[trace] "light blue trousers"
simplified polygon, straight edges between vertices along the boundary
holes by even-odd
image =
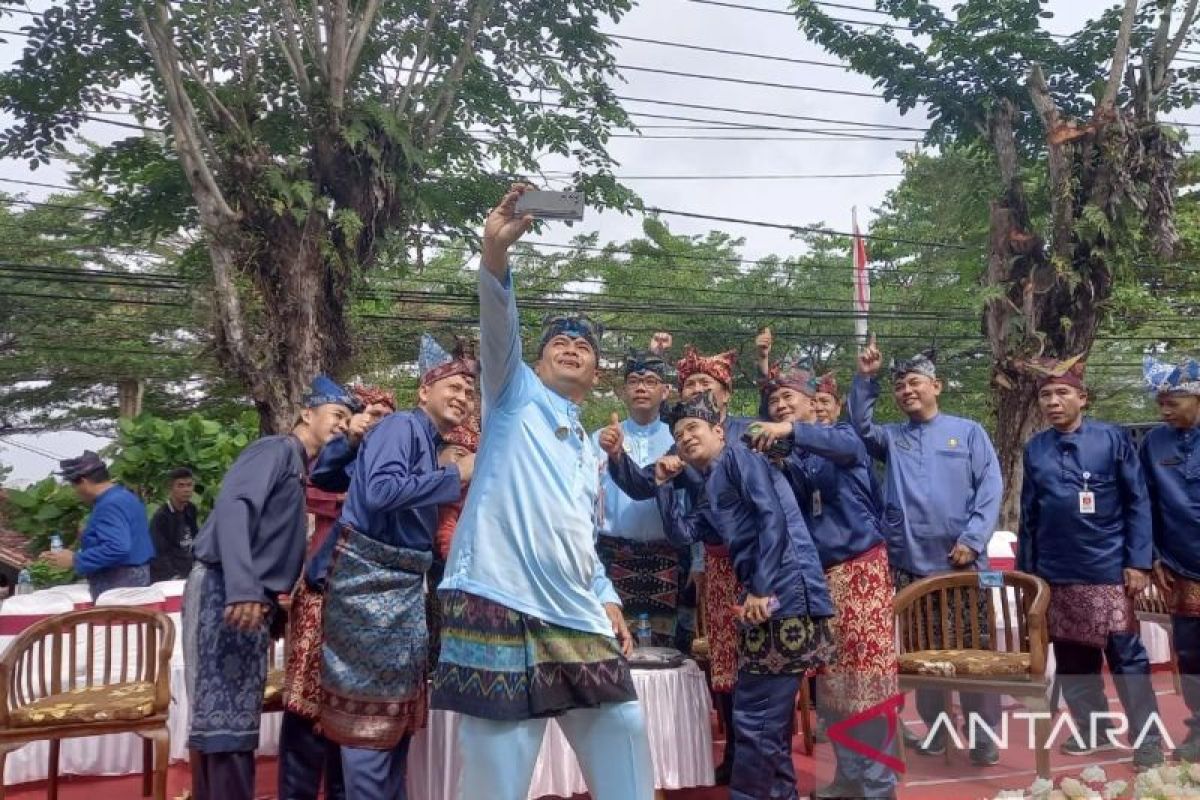
[[[640,703],[633,701],[606,705],[593,709],[575,709],[555,718],[575,752],[593,800],[653,800],[654,776],[644,718]],[[463,715],[458,732],[458,751],[463,754],[458,797],[462,800],[526,800],[548,720],[498,721]]]

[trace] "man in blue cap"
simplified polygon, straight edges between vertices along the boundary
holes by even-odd
[[[513,186],[485,222],[479,282],[481,329],[482,440],[473,481],[454,536],[440,592],[444,611],[440,659],[434,679],[433,707],[460,712],[459,749],[463,754],[459,797],[495,800],[526,800],[549,716],[555,717],[577,756],[592,798],[596,800],[651,800],[655,786],[645,722],[626,658],[632,645],[618,598],[594,550],[602,460],[582,426],[579,405],[596,384],[600,330],[583,316],[555,317],[544,328],[534,369],[523,364],[519,319],[507,251],[532,224],[532,217],[516,215],[516,203],[529,186]]]
[[[330,379],[322,376],[315,379],[291,434],[263,437],[247,447],[227,472],[212,511],[194,543],[195,564],[186,584],[183,602],[183,628],[188,694],[191,704],[189,746],[197,755],[193,765],[193,793],[196,800],[254,800],[254,752],[258,744],[260,719],[267,674],[267,651],[271,636],[270,629],[279,614],[277,597],[291,591],[302,569],[306,543],[305,484],[308,465],[327,441],[345,430],[358,401]]]
[[[1175,754],[1179,759],[1194,763],[1200,760],[1200,362],[1190,358],[1181,364],[1167,364],[1148,357],[1143,365],[1146,385],[1155,395],[1163,425],[1151,431],[1142,444],[1140,458],[1149,489],[1155,554],[1154,577],[1171,607],[1175,648],[1183,697],[1190,713],[1186,721],[1188,732]]]
[[[85,504],[93,507],[82,535],[78,552],[65,549],[43,553],[43,560],[61,569],[73,568],[75,572],[86,577],[93,600],[109,589],[124,587],[141,587],[151,585],[149,564],[155,554],[149,531],[146,509],[142,502],[134,493],[112,481],[105,464],[95,452],[85,451],[80,457],[60,461],[61,474]]]

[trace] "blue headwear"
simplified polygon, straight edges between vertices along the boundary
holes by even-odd
[[[935,350],[930,349],[917,354],[911,358],[898,362],[893,360],[890,369],[893,380],[897,380],[909,374],[918,374],[933,379],[937,379],[936,368],[936,361],[937,355]]]
[[[68,483],[72,483],[90,475],[95,471],[105,468],[105,464],[98,454],[89,450],[78,457],[59,461],[61,475]]]
[[[546,345],[555,336],[564,335],[574,338],[581,338],[587,341],[598,359],[600,355],[600,340],[603,335],[603,326],[582,314],[573,315],[553,315],[545,320],[543,331],[538,350],[540,356]]]
[[[667,366],[661,355],[650,351],[641,351],[631,350],[627,355],[624,366],[624,377],[627,378],[632,374],[646,372],[652,373],[665,380],[667,370]]]
[[[1189,359],[1177,366],[1158,361],[1152,357],[1146,356],[1143,362],[1143,374],[1145,383],[1150,391],[1158,393],[1174,393],[1200,396],[1200,363],[1195,359]]]
[[[342,405],[355,414],[362,410],[362,404],[358,399],[326,375],[318,375],[313,380],[303,402],[306,408],[314,408],[322,405],[331,404]]]
[[[670,406],[665,405],[660,411],[660,419],[673,429],[676,423],[683,419],[694,418],[713,424],[721,423],[721,413],[710,392],[706,391],[698,394],[685,401],[680,401]]]

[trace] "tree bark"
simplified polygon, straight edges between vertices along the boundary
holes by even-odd
[[[119,417],[123,419],[132,419],[141,414],[145,387],[144,381],[137,379],[123,379],[118,382],[118,393]]]

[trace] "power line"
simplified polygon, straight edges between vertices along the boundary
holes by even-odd
[[[627,41],[681,49],[779,62],[810,66],[829,67],[848,70],[852,67],[843,63],[812,60],[711,47],[687,43],[617,34],[609,34],[607,38],[623,41]]]
[[[651,67],[618,64],[617,68],[621,70],[641,72],[676,77],[680,77],[786,90],[875,99],[883,99],[884,95],[878,93],[829,88],[740,78]]]

